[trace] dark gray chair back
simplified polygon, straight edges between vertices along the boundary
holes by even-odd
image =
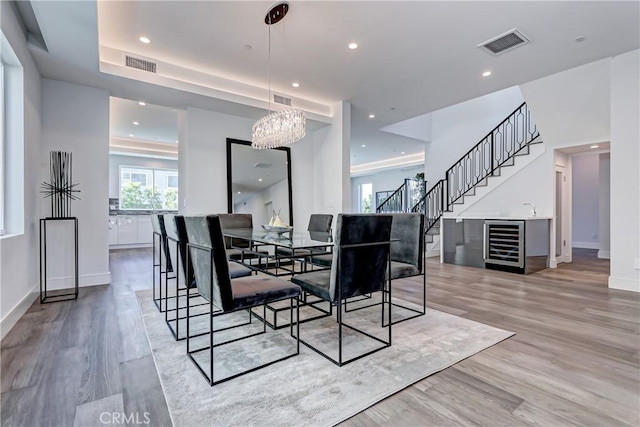
[[[252,214],[218,214],[222,229],[253,229]],[[233,244],[235,247],[242,248],[247,248],[251,245],[249,242],[238,239],[234,239]],[[231,248],[231,238],[225,236],[224,240],[225,242],[225,248]]]
[[[203,250],[191,247],[189,253],[189,257],[192,261],[195,274],[197,288],[200,295],[224,311],[232,310],[233,306],[233,296],[225,247],[220,219],[217,215],[184,218],[189,242],[201,246],[211,249],[211,251]]]
[[[159,244],[160,260],[161,266],[165,267],[165,271],[172,271],[172,264],[167,254],[168,252],[168,245],[166,239],[166,230],[163,215],[159,214],[150,214],[152,228],[153,232],[161,236]]]
[[[339,214],[337,219],[335,244],[334,248],[330,282],[330,296],[333,301],[374,292],[382,291],[385,287],[389,257],[392,215],[352,214]],[[349,245],[360,245],[353,247]]]
[[[307,230],[310,232],[322,232],[331,233],[331,226],[333,218],[333,215],[329,214],[311,214]]]
[[[424,248],[424,215],[420,213],[394,213],[391,228],[391,237],[394,241],[391,245],[391,260],[413,265],[417,267],[419,271],[422,271]]]
[[[187,287],[193,287],[195,278],[192,265],[191,260],[187,260],[187,248],[188,238],[183,215],[165,214],[164,217],[165,230],[168,238],[174,241],[168,240],[168,250],[172,264],[176,266],[180,264],[182,267],[178,273],[180,278],[180,283],[182,283]],[[177,247],[175,241],[178,242]]]

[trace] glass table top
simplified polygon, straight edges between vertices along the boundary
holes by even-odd
[[[310,248],[323,248],[333,244],[333,239],[331,233],[321,232],[295,231],[295,230],[278,234],[263,230],[249,229],[224,229],[223,234],[227,237],[248,240],[257,243],[271,244],[277,246],[293,249]]]

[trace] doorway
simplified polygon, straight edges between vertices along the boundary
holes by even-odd
[[[555,257],[557,263],[564,263],[571,262],[571,241],[570,204],[571,194],[567,190],[568,188],[566,167],[556,164],[555,169],[555,209],[554,213],[555,231]]]

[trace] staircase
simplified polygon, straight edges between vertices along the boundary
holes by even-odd
[[[404,180],[404,183],[376,207],[376,213],[388,213],[411,212],[413,207],[423,198],[426,193],[426,182],[422,179],[409,178]]]
[[[542,142],[532,120],[530,110],[524,102],[446,171],[444,179],[438,181],[413,207],[411,211],[425,213],[426,243],[434,243],[434,235],[439,235],[440,219],[445,212],[452,212],[454,205],[463,204],[466,197],[476,195],[476,188],[487,186],[491,178],[500,176],[502,168],[514,165],[516,156],[529,155],[531,145]]]

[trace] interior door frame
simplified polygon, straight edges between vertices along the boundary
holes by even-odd
[[[561,263],[568,263],[572,262],[572,247],[571,230],[572,224],[571,217],[572,213],[571,204],[572,197],[571,190],[569,168],[556,163],[554,169],[554,210],[553,214],[555,223],[553,240],[554,244],[553,258],[555,258],[556,264]],[[561,177],[561,190],[559,195],[557,188],[558,173]],[[561,247],[560,254],[558,255],[557,245],[558,237],[560,237]],[[557,218],[558,207],[560,208],[561,214],[560,223],[558,223],[558,216]],[[558,204],[558,199],[560,199],[560,207]],[[570,162],[570,158],[566,159]]]

